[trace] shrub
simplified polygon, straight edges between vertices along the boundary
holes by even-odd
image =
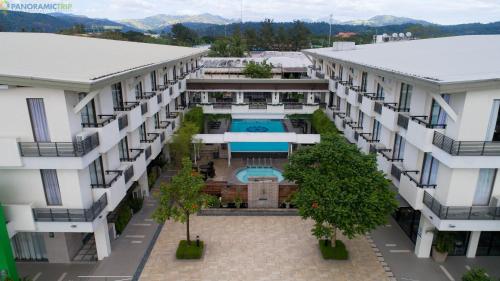
[[[485,270],[481,268],[472,268],[472,269],[468,271],[463,275],[461,280],[464,281],[494,281],[494,279],[493,279],[488,276],[487,275]]]
[[[195,107],[188,111],[184,116],[184,117],[183,121],[195,124],[198,128],[198,132],[196,133],[200,133],[203,131],[204,123],[204,115],[202,107]]]
[[[454,238],[453,234],[448,232],[438,232],[437,235],[436,240],[436,244],[435,248],[438,252],[442,253],[446,253],[450,252],[453,248]]]
[[[319,240],[319,244],[320,250],[324,259],[345,260],[349,259],[348,258],[348,252],[343,242],[339,240],[336,240],[335,247],[335,248],[331,246],[331,240]]]
[[[115,222],[115,227],[117,234],[121,234],[130,220],[132,216],[132,213],[130,208],[128,204],[124,204],[119,207],[119,208],[117,212],[117,218]]]
[[[152,169],[148,174],[148,185],[151,189],[155,183],[158,176],[156,169]]]
[[[206,207],[211,208],[218,208],[220,207],[220,203],[219,199],[215,196],[208,196],[208,197],[205,204],[206,204]]]
[[[144,199],[142,198],[137,197],[135,198],[129,198],[128,201],[128,205],[133,212],[134,214],[138,212],[142,209]]]
[[[177,249],[176,254],[176,258],[179,259],[200,259],[203,253],[204,245],[203,241],[200,241],[200,245],[199,247],[197,246],[195,241],[192,241],[190,245],[188,244],[186,240],[181,240]]]
[[[318,109],[312,114],[311,123],[312,126],[315,131],[320,134],[332,133],[336,133],[337,131],[336,127],[335,126],[329,119],[325,113],[320,109]]]
[[[272,70],[273,66],[272,64],[268,64],[266,60],[265,60],[261,63],[257,63],[253,61],[250,61],[245,67],[243,71],[243,74],[248,78],[272,78]]]

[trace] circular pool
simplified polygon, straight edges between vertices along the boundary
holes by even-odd
[[[282,172],[277,169],[270,167],[249,167],[241,170],[236,173],[236,177],[239,181],[244,183],[248,183],[248,178],[251,177],[276,177],[278,182],[280,182],[284,180],[284,178],[282,174]]]

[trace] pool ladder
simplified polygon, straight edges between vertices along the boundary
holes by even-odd
[[[246,158],[246,166],[248,167],[252,167],[256,168],[258,167],[262,168],[267,167],[272,167],[272,158],[257,158],[251,157],[253,158]]]

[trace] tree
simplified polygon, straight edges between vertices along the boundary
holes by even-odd
[[[205,184],[202,178],[199,174],[192,171],[192,164],[189,158],[184,158],[182,162],[182,167],[178,174],[174,176],[169,184],[160,184],[160,190],[159,205],[152,217],[159,223],[163,223],[168,219],[173,219],[178,222],[185,223],[186,225],[186,239],[189,246],[191,244],[190,231],[190,216],[200,210],[201,206],[205,204],[209,199],[208,195],[204,194],[202,190]]]
[[[246,77],[253,78],[272,78],[272,68],[273,68],[272,64],[268,64],[265,60],[261,63],[257,63],[253,61],[250,61],[245,67],[243,71],[243,73]]]
[[[297,20],[293,22],[293,24],[291,30],[290,29],[291,39],[292,49],[296,51],[307,48],[309,47],[309,43],[310,31],[302,21]]]
[[[274,47],[274,41],[275,37],[274,33],[273,22],[271,19],[266,19],[261,23],[260,36],[261,47],[265,49],[266,50],[272,50]]]
[[[284,51],[288,49],[289,47],[289,36],[284,26],[280,26],[278,29],[276,37],[276,41],[279,49],[280,51]]]
[[[355,146],[348,143],[340,136],[335,133],[323,134],[320,143],[314,146],[299,150],[290,157],[289,163],[286,167],[284,175],[287,180],[294,181],[299,187],[294,203],[299,207],[299,213],[304,219],[311,218],[316,222],[312,232],[318,239],[331,239],[331,245],[335,246],[337,229],[350,239],[357,235],[365,233],[386,222],[388,215],[398,208],[394,193],[387,188],[389,182],[378,169],[374,156],[361,154]]]
[[[185,45],[189,45],[191,46],[195,44],[198,38],[198,34],[193,30],[187,27],[180,23],[175,23],[177,24],[172,25],[171,29],[172,37],[180,43]]]
[[[249,50],[255,50],[258,46],[258,44],[257,33],[254,28],[249,28],[244,30],[244,37]]]
[[[237,26],[234,31],[231,37],[228,38],[226,37],[218,39],[211,45],[210,50],[209,56],[216,57],[243,57],[246,51],[246,47],[245,43],[242,38],[239,26]]]

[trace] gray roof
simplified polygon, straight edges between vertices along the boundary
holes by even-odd
[[[184,58],[200,56],[207,52],[203,49],[111,40],[43,33],[0,33],[0,53],[2,57],[0,65],[0,84],[5,84],[17,82],[21,85],[25,84],[32,85],[38,83],[49,86],[53,85],[59,88],[66,88],[70,83],[88,87],[92,85],[119,78],[123,75],[146,70],[151,67],[155,67]]]
[[[455,83],[490,80],[500,80],[500,35],[472,35],[468,36],[449,37],[362,45],[358,45],[352,50],[335,51],[331,48],[311,49],[303,51],[307,54],[314,54],[326,58],[330,58],[352,63],[416,78],[440,84]]]

